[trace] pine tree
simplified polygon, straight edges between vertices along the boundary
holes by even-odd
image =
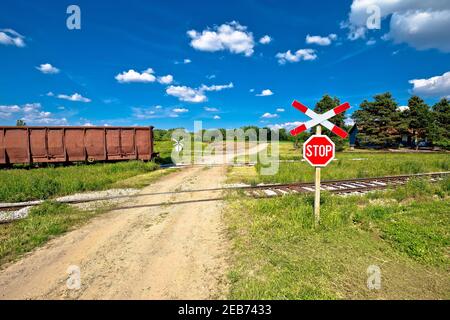
[[[437,103],[433,107],[431,118],[431,124],[429,130],[429,136],[435,146],[438,146],[446,149],[450,149],[450,102],[447,98],[443,98]]]
[[[316,105],[314,110],[320,114],[324,113],[340,105],[340,100],[336,97],[332,98],[332,97],[326,94],[322,98]],[[324,128],[325,134],[329,135],[332,140],[335,144],[336,148],[336,151],[342,151],[344,147],[345,141],[341,138],[330,132],[328,129]],[[345,123],[345,112],[340,114],[333,117],[330,121],[338,127],[343,128]]]
[[[405,111],[405,119],[408,125],[409,130],[412,134],[416,147],[418,147],[419,140],[427,138],[428,133],[428,129],[431,118],[431,114],[429,106],[424,102],[424,100],[417,96],[412,96],[408,102],[408,110]]]
[[[400,138],[401,126],[401,122],[400,113],[397,109],[398,105],[389,92],[373,96],[375,101],[371,102],[364,100],[360,105],[360,109],[353,114],[353,118],[358,126],[359,131],[358,136],[359,140],[363,143],[371,145],[384,146],[390,146],[397,145]]]

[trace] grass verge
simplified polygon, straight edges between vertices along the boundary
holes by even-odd
[[[225,215],[234,252],[232,265],[229,275],[231,286],[229,298],[235,299],[450,299],[450,253],[450,218],[449,179],[435,185],[422,181],[412,181],[402,188],[390,191],[373,193],[363,196],[344,197],[324,194],[322,200],[321,225],[317,230],[313,230],[313,197],[309,195],[291,195],[272,199],[252,200],[239,195],[230,202],[230,208]],[[367,286],[368,268],[372,264],[381,268],[382,290],[369,290]]]
[[[88,165],[75,165],[67,167],[54,167],[34,169],[22,169],[0,170],[0,201],[17,202],[38,199],[48,199],[55,196],[62,196],[85,191],[104,190],[110,188],[114,185],[131,177],[157,170],[160,166],[151,162],[146,163],[138,161],[111,163]]]
[[[43,244],[53,238],[87,221],[92,217],[103,211],[100,209],[93,211],[82,211],[66,204],[57,203],[48,201],[39,206],[32,208],[27,218],[8,224],[0,224],[0,265],[13,261],[25,253]]]

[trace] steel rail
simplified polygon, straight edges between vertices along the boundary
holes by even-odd
[[[271,195],[257,194],[246,194],[255,198],[268,198],[283,195],[287,193],[307,193],[313,191],[307,189],[315,187],[313,182],[302,182],[298,183],[278,184],[271,184],[252,186],[237,186],[201,189],[183,190],[166,192],[144,193],[129,195],[124,195],[89,198],[90,199],[60,200],[59,203],[73,204],[129,198],[133,198],[156,195],[168,195],[173,194],[236,190],[251,191],[260,191],[269,190],[276,194]],[[328,180],[322,181],[321,185],[323,190],[328,192],[341,194],[344,193],[361,192],[384,189],[398,185],[402,185],[411,178],[421,178],[425,177],[432,178],[439,178],[450,174],[450,170],[446,172],[441,172],[401,175],[366,178],[359,178],[336,180]],[[46,200],[36,200],[36,201],[13,203],[6,203],[0,204],[0,210],[5,210],[18,209],[26,207],[38,205]],[[165,202],[164,205],[170,205],[170,202]]]

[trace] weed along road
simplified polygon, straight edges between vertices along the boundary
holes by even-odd
[[[222,297],[226,290],[223,279],[226,267],[227,246],[221,216],[224,205],[222,201],[204,202],[187,202],[191,200],[221,197],[220,191],[210,191],[202,193],[176,193],[176,191],[195,189],[200,186],[206,189],[220,187],[225,178],[226,166],[213,167],[190,167],[169,175],[163,179],[143,189],[142,193],[170,192],[165,194],[138,197],[125,204],[129,208],[109,212],[95,218],[87,224],[58,238],[54,239],[17,262],[3,267],[0,273],[0,299],[201,299]],[[187,201],[185,204],[151,207],[144,206],[153,203],[176,202]],[[79,289],[73,289],[78,283]],[[79,275],[77,279],[70,278]]]

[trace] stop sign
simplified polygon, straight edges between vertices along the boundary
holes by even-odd
[[[303,148],[303,156],[305,160],[309,162],[312,166],[321,167],[325,167],[334,159],[335,155],[335,145],[333,141],[329,137],[325,135],[313,135],[304,143]]]

